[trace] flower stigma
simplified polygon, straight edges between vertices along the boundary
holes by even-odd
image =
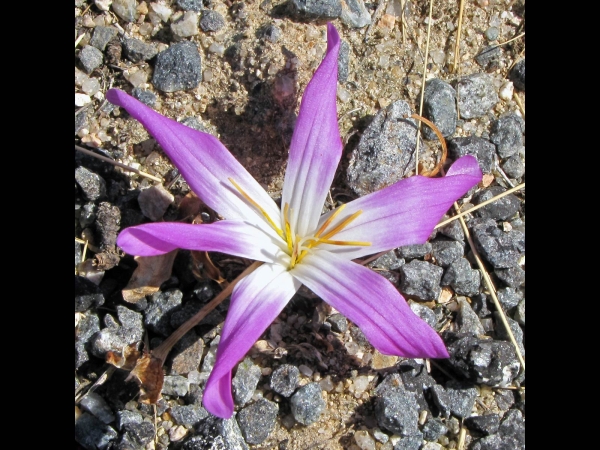
[[[283,209],[283,226],[280,228],[264,209],[254,200],[230,177],[230,181],[245,200],[263,215],[269,224],[287,245],[287,253],[290,257],[289,269],[293,269],[309,252],[313,248],[321,244],[348,246],[370,246],[372,242],[354,241],[348,241],[332,240],[331,238],[348,226],[353,221],[362,214],[362,210],[357,211],[342,220],[329,230],[327,229],[346,207],[345,203],[337,208],[331,215],[313,235],[301,237],[293,232],[292,226],[290,220],[291,207],[286,202]]]

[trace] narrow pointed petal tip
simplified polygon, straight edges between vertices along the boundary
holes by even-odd
[[[334,26],[328,23],[328,44],[327,53],[304,91],[291,143],[282,196],[282,205],[290,204],[290,223],[293,230],[300,235],[305,235],[314,229],[318,221],[327,194],[339,163],[343,147],[338,127],[336,98],[337,90],[338,56],[340,45],[340,38]]]
[[[341,256],[320,250],[315,250],[291,271],[292,275],[354,323],[359,326],[371,344],[383,354],[414,358],[447,358],[449,355],[442,340],[435,330],[414,313],[396,288],[386,279],[369,269],[345,259]]]

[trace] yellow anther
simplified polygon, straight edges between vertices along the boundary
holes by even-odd
[[[340,241],[324,239],[319,239],[319,243],[335,245],[350,246],[369,246],[373,244],[371,242],[357,241]]]
[[[333,229],[323,236],[322,239],[327,239],[333,236],[339,232],[343,229],[349,224],[353,221],[361,214],[362,214],[362,210],[359,210],[350,216],[345,219],[340,223]]]
[[[346,206],[346,204],[344,204],[334,211],[332,215],[328,218],[320,228],[315,234],[315,237],[319,237],[331,223],[339,214]]]
[[[284,233],[275,223],[269,216],[267,212],[255,201],[231,178],[228,178],[229,180],[243,197],[263,215],[268,222],[278,234],[282,239],[285,239]]]

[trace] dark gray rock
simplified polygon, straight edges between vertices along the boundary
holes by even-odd
[[[423,301],[436,300],[439,296],[441,292],[440,284],[443,272],[442,268],[427,262],[418,260],[414,260],[400,267],[400,291],[407,295],[414,296]]]
[[[485,115],[497,104],[499,100],[496,89],[494,85],[492,77],[486,74],[477,73],[460,78],[457,84],[458,102],[458,107],[460,115],[463,119],[469,119],[481,117]]]
[[[352,28],[361,28],[371,24],[371,17],[363,1],[364,0],[342,0],[342,6],[341,19],[343,23]]]
[[[149,304],[144,315],[144,324],[152,331],[166,337],[170,335],[174,331],[170,324],[170,320],[169,316],[181,306],[182,298],[182,293],[178,290],[170,290],[165,292],[157,292],[151,296]]]
[[[264,29],[263,33],[263,37],[267,40],[273,43],[276,43],[281,37],[283,33],[280,27],[277,26],[273,24],[268,24]]]
[[[89,120],[88,113],[88,108],[83,107],[75,113],[75,134],[76,134],[82,129],[88,125]]]
[[[398,364],[398,372],[401,378],[401,382],[407,390],[415,392],[420,391],[425,391],[435,384],[436,382],[427,372],[426,367],[413,359],[406,359]],[[386,382],[389,377],[390,379],[389,383],[393,383],[393,385],[397,385],[398,383],[394,381],[393,375],[389,375],[382,383]]]
[[[513,437],[519,444],[520,449],[525,447],[525,423],[523,415],[519,409],[510,409],[504,416],[497,433],[504,437]]]
[[[131,61],[135,63],[143,61],[148,61],[158,54],[158,49],[154,45],[146,43],[137,39],[124,37],[123,42],[123,48],[125,57]]]
[[[387,387],[383,394],[378,393],[375,408],[375,416],[380,427],[401,436],[410,436],[419,433],[418,426],[419,407],[415,398],[415,393],[408,390],[402,385]]]
[[[409,175],[415,166],[414,155],[416,144],[416,129],[417,125],[415,119],[405,119],[404,117],[412,113],[409,104],[401,99],[394,102],[384,109],[380,110],[364,132],[356,148],[352,153],[347,172],[348,185],[359,195],[364,195],[381,189]],[[426,149],[425,145],[421,140],[420,145],[421,150]]]
[[[124,410],[116,411],[116,425],[118,430],[124,430],[127,425],[134,424],[138,424],[143,421],[143,417],[139,412],[135,411]]]
[[[117,438],[118,434],[111,426],[107,425],[89,413],[84,412],[75,423],[75,441],[87,450],[102,450],[107,449],[111,442]]]
[[[296,393],[291,397],[290,401],[291,411],[296,421],[300,422],[304,425],[309,425],[317,421],[325,408],[326,404],[321,394],[322,390],[319,383],[313,383],[309,383],[298,389]]]
[[[85,72],[90,73],[95,69],[101,65],[103,61],[103,55],[101,51],[95,47],[90,45],[85,45],[79,54],[79,60]]]
[[[294,393],[299,381],[299,369],[295,366],[288,364],[283,364],[275,369],[272,373],[269,387],[279,394],[285,397],[289,397]]]
[[[342,314],[336,313],[327,318],[327,322],[329,322],[332,326],[333,331],[340,333],[344,333],[348,328],[348,320]]]
[[[451,286],[456,294],[468,296],[470,297],[476,295],[479,291],[481,280],[480,271],[472,268],[470,264],[465,258],[459,258],[448,267],[440,283],[445,286]]]
[[[202,13],[199,24],[201,29],[206,32],[215,32],[219,30],[225,26],[225,20],[223,16],[219,12],[211,10],[205,9]]]
[[[428,420],[424,425],[422,430],[423,434],[423,438],[428,441],[434,442],[438,440],[438,438],[447,433],[448,429],[439,418],[434,418],[428,415]]]
[[[450,357],[445,363],[471,381],[495,387],[507,387],[519,373],[520,365],[513,346],[509,342],[494,340],[483,340],[469,335],[465,336],[447,332],[443,335]]]
[[[521,254],[525,249],[524,234],[514,229],[508,232],[504,232],[498,228],[495,221],[491,219],[472,219],[468,224],[472,234],[475,245],[480,255],[496,269],[516,266],[520,258]]]
[[[127,445],[121,447],[123,450],[130,449],[132,444],[137,448],[143,449],[146,445],[152,441],[155,435],[155,428],[153,424],[147,421],[144,421],[139,423],[130,423],[124,426],[125,432],[123,436],[123,443]]]
[[[508,323],[522,355],[525,356],[524,337],[523,331],[517,322],[509,317],[505,317]],[[509,342],[511,341],[504,325],[501,321],[500,314],[495,311],[494,316],[496,322],[497,338]]]
[[[502,436],[498,434],[492,434],[494,435],[487,436],[473,442],[469,449],[472,450],[520,450],[520,446],[518,442],[514,438],[507,436]]]
[[[513,83],[516,88],[520,90],[525,91],[525,58],[524,58],[517,62],[510,72],[509,78]]]
[[[102,396],[101,396],[95,392],[89,392],[80,400],[80,405],[82,408],[95,416],[103,422],[108,424],[116,419],[111,409]]]
[[[193,404],[189,405],[179,406],[181,405],[172,406],[169,413],[175,423],[179,425],[183,425],[187,427],[191,427],[195,425],[207,417],[208,417],[209,413],[199,404]]]
[[[458,220],[455,220],[438,229],[439,233],[447,237],[456,241],[464,241],[464,232]]]
[[[289,4],[292,14],[305,19],[315,19],[319,18],[326,19],[334,19],[340,17],[342,13],[342,6],[340,0],[292,0]]]
[[[485,331],[477,315],[468,302],[465,297],[459,297],[457,300],[460,307],[457,316],[458,333],[463,334],[471,334],[476,336],[485,334]]]
[[[398,255],[402,258],[409,260],[417,258],[422,258],[426,255],[432,252],[432,243],[427,242],[423,244],[417,244],[400,247],[397,250]]]
[[[422,319],[429,325],[433,328],[435,328],[437,324],[437,318],[434,312],[428,307],[416,302],[409,300],[409,305],[412,311],[416,314]]]
[[[275,427],[279,406],[275,403],[264,399],[260,399],[251,405],[242,409],[237,416],[237,420],[242,434],[246,442],[250,444],[259,444],[266,440],[269,435]]]
[[[90,347],[89,342],[94,335],[100,330],[100,324],[98,316],[95,313],[87,312],[80,319],[75,331],[75,368],[78,368],[89,360],[88,349]]]
[[[502,56],[502,48],[497,45],[490,45],[481,50],[475,57],[476,62],[484,69],[489,72],[495,70],[499,68],[499,63]]]
[[[96,217],[96,206],[93,202],[89,202],[84,205],[81,209],[79,219],[82,229],[84,229],[91,225],[95,221]]]
[[[491,123],[490,134],[490,141],[496,145],[498,155],[502,158],[508,158],[516,154],[523,149],[524,141],[523,133],[525,132],[525,124],[523,118],[514,113],[508,113]]]
[[[182,450],[250,450],[244,440],[235,417],[228,419],[221,419],[210,414],[206,419],[203,420],[195,427],[196,431],[195,435],[186,440],[182,446]]]
[[[204,8],[203,1],[204,0],[177,0],[177,4],[182,10],[189,11],[189,10],[199,12]]]
[[[465,155],[471,155],[476,157],[482,172],[486,173],[490,173],[494,166],[495,146],[487,140],[476,136],[469,136],[467,137],[460,137],[454,138],[448,141],[448,152],[451,158],[455,160]]]
[[[137,87],[132,90],[133,97],[150,107],[154,107],[157,98],[155,94],[148,90],[144,90],[144,89]]]
[[[397,269],[405,263],[405,261],[403,258],[399,258],[394,250],[393,250],[386,253],[378,258],[372,262],[368,264],[369,267],[374,268],[384,269],[389,271]]]
[[[509,178],[518,179],[522,177],[525,173],[525,165],[521,159],[518,155],[514,155],[507,159],[502,165],[502,169]]]
[[[159,53],[156,57],[156,62],[152,82],[155,87],[164,92],[172,92],[190,89],[197,87],[201,80],[202,75],[201,68],[201,57],[197,45],[191,42],[186,41],[172,45],[167,49]]]
[[[465,425],[469,430],[474,431],[483,435],[486,436],[494,434],[497,432],[500,424],[500,418],[498,414],[493,413],[480,416],[472,416],[465,419]]]
[[[93,33],[92,37],[89,42],[90,45],[94,47],[103,52],[105,48],[108,43],[112,39],[118,34],[118,30],[114,27],[96,26]]]
[[[403,437],[397,441],[397,442],[394,446],[393,450],[417,450],[421,449],[422,444],[423,440],[423,435],[420,431],[414,435]]]
[[[82,255],[82,251],[81,246],[82,246],[79,242],[75,241],[75,269],[81,263]],[[76,294],[75,303],[75,312],[85,310],[90,307],[93,302],[81,301],[83,302],[78,302]],[[82,310],[78,310],[78,308],[83,308]]]
[[[108,351],[119,352],[120,354],[127,343],[118,335],[114,329],[110,328],[104,328],[93,337],[91,341],[91,351],[94,356],[104,359]]]
[[[496,404],[501,411],[508,411],[515,403],[515,397],[512,391],[507,389],[508,390],[497,390],[494,397]]]
[[[164,383],[162,389],[162,394],[172,396],[184,397],[187,393],[189,388],[189,382],[187,378],[179,375],[173,376],[164,376]]]
[[[523,298],[523,292],[514,288],[506,287],[507,288],[502,288],[497,291],[497,296],[504,309],[507,311],[515,307]]]
[[[404,383],[401,376],[397,373],[391,373],[384,378],[384,379],[375,389],[375,395],[381,397],[385,397],[397,387],[399,386],[404,388]],[[415,370],[415,366],[411,364],[411,365],[403,370],[407,371],[411,371]],[[410,361],[414,363],[414,360],[407,360]]]
[[[104,304],[105,298],[99,287],[87,278],[75,275],[75,312],[81,312],[86,311],[91,308],[100,306]]]
[[[338,82],[342,83],[347,81],[349,72],[349,65],[350,49],[349,45],[346,41],[342,40],[340,46],[338,57]]]
[[[497,269],[493,271],[496,277],[509,287],[516,288],[521,287],[525,282],[525,271],[519,266],[518,265],[503,269]]]
[[[435,385],[430,389],[434,401],[441,413],[447,417],[451,414],[459,418],[464,418],[470,415],[476,400],[478,393],[477,389],[470,384],[449,381],[445,388],[440,385]]]
[[[117,235],[120,230],[120,209],[116,206],[114,206],[107,202],[101,202],[98,207],[97,216],[95,223],[95,227],[96,233],[99,238],[99,246],[102,251],[113,251],[115,247]]]
[[[523,298],[519,303],[514,313],[514,319],[521,325],[525,326],[525,298]]]
[[[174,200],[174,196],[160,184],[148,188],[141,191],[138,197],[138,202],[141,210],[144,215],[154,221],[159,221],[165,214],[169,206]]]
[[[438,128],[444,137],[450,136],[455,132],[457,123],[456,92],[454,88],[449,84],[439,79],[435,78],[428,81],[425,88],[423,108],[424,116],[433,122]],[[424,125],[422,129],[425,139],[437,139],[437,136],[430,127]]]
[[[261,369],[252,362],[251,358],[246,358],[241,362],[239,364],[235,376],[232,382],[234,397],[237,404],[241,406],[245,405],[252,397],[257,386],[261,375]]]
[[[437,240],[431,243],[432,249],[432,255],[435,259],[436,263],[445,268],[464,255],[464,242],[458,241]]]
[[[86,200],[95,201],[105,196],[106,194],[106,182],[101,176],[91,171],[84,167],[80,166],[75,169],[75,180],[79,186]]]

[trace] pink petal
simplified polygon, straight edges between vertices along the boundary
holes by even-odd
[[[120,233],[117,239],[117,245],[127,253],[140,256],[151,256],[163,254],[178,248],[205,251],[217,251],[241,257],[268,262],[274,262],[289,259],[281,250],[274,239],[255,227],[239,221],[221,221],[210,224],[191,224],[171,222],[151,223],[127,228]]]
[[[158,142],[195,193],[210,207],[227,219],[240,219],[251,220],[262,228],[272,230],[262,215],[243,198],[229,180],[231,178],[255,201],[265,210],[273,220],[279,222],[280,212],[273,200],[258,183],[220,142],[216,137],[193,129],[161,115],[119,89],[112,89],[106,92],[106,97],[110,102],[123,108],[143,125]]]
[[[227,316],[223,328],[214,367],[208,380],[203,395],[203,405],[211,414],[223,418],[228,418],[232,416],[234,407],[231,384],[232,370],[282,310],[301,285],[298,281],[294,280],[287,270],[287,266],[264,264],[244,279],[234,288]]]
[[[414,313],[394,286],[387,280],[373,271],[332,253],[316,249],[291,271],[292,275],[304,284],[324,300],[353,322],[358,325],[373,346],[383,354],[394,355],[413,358],[447,358],[448,354],[442,340],[434,330]]]
[[[337,88],[338,54],[340,43],[339,35],[333,25],[328,24],[328,52],[305,90],[291,143],[282,196],[282,208],[287,202],[290,206],[290,222],[295,233],[303,236],[314,229],[318,221],[326,196],[331,184],[342,153],[342,144],[337,122],[336,95]]]
[[[446,176],[441,178],[429,178],[421,176],[415,176],[404,179],[388,187],[350,202],[340,214],[338,221],[362,209],[362,214],[331,239],[343,241],[352,241],[371,242],[370,246],[357,247],[347,246],[321,245],[323,249],[342,255],[346,258],[351,259],[395,248],[400,246],[425,243],[436,225],[454,202],[461,197],[481,180],[482,174],[476,159],[472,156],[463,156],[454,163],[448,171]],[[328,213],[321,218],[320,225],[332,214]],[[334,222],[328,229],[332,228],[338,222]]]

